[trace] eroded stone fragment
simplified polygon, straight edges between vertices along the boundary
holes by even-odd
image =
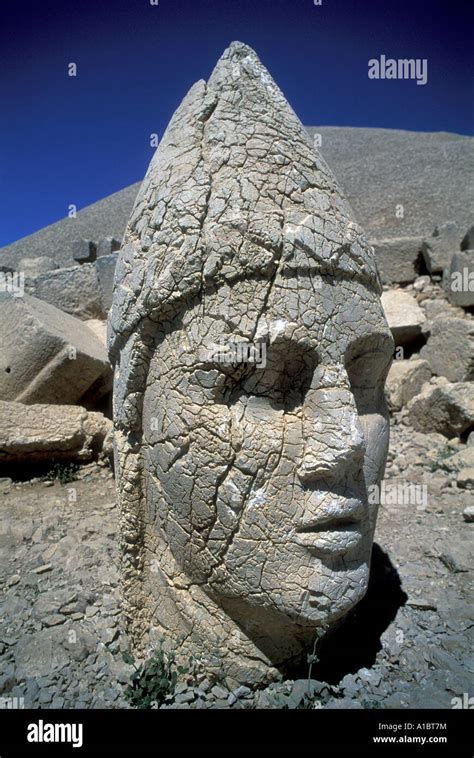
[[[415,430],[427,433],[437,432],[449,438],[466,434],[474,427],[474,384],[470,382],[450,383],[443,377],[432,379],[431,384],[425,384],[421,392],[408,403],[407,410],[407,421]]]
[[[58,461],[87,462],[99,456],[112,423],[100,413],[87,411],[79,406],[47,405],[43,404],[25,405],[21,403],[0,401],[0,463],[35,464],[42,462],[52,463]]]
[[[433,322],[430,335],[427,344],[421,349],[420,354],[429,364],[432,372],[440,376],[444,376],[452,382],[472,381],[474,377],[474,321],[466,318],[449,318],[439,318]]]
[[[223,669],[231,679],[244,683],[264,682],[306,654],[316,636],[347,613],[366,592],[377,506],[368,504],[367,490],[382,477],[388,444],[388,418],[383,388],[394,346],[380,303],[381,287],[372,251],[332,175],[274,81],[250,47],[235,42],[224,52],[208,82],[197,81],[176,111],[151,162],[134,207],[119,256],[109,328],[110,353],[115,365],[114,408],[117,473],[121,515],[124,608],[135,647],[145,649],[162,638],[182,656],[194,654],[208,671]]]
[[[384,292],[381,299],[384,311],[386,317],[394,339],[397,346],[407,346],[420,337],[425,320],[425,315],[412,294],[401,289],[395,289]]]
[[[4,400],[14,400],[24,403],[45,403],[70,404],[78,402],[100,376],[106,381],[110,382],[111,372],[105,348],[89,328],[84,323],[48,304],[27,295],[21,298],[8,293],[0,293],[0,334],[1,340],[0,363],[0,397]]]
[[[393,410],[398,411],[404,406],[416,395],[420,392],[424,384],[430,381],[432,374],[429,364],[426,360],[418,359],[411,360],[396,360],[393,362],[387,377],[386,389],[389,405]]]
[[[374,248],[376,261],[379,268],[383,284],[406,284],[414,281],[419,274],[419,262],[423,240],[421,237],[400,237],[386,239],[372,240],[371,243]]]

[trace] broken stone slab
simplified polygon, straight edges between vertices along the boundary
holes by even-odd
[[[458,228],[456,224],[452,222],[448,222],[436,227],[432,236],[423,240],[422,247],[422,255],[429,273],[432,274],[441,273],[449,264],[452,254],[459,250],[461,236]]]
[[[110,383],[112,373],[104,347],[92,331],[80,321],[49,304],[28,295],[18,299],[9,293],[0,293],[0,329],[2,348],[0,359],[0,397],[4,400],[13,400],[25,403],[47,403],[70,404],[77,403],[99,377],[108,376]]]
[[[97,253],[96,244],[92,240],[84,239],[78,239],[73,245],[72,253],[74,260],[81,264],[95,261]]]
[[[99,287],[101,307],[105,318],[111,307],[115,272],[118,256],[117,252],[110,254],[101,256],[96,259],[95,265]]]
[[[419,276],[419,262],[423,241],[423,237],[401,237],[395,238],[375,240],[371,240],[383,284],[406,284],[414,281]]]
[[[449,438],[462,435],[469,431],[474,425],[474,384],[469,382],[451,383],[443,377],[431,379],[430,384],[425,384],[421,392],[410,401],[406,408],[407,414],[404,420],[417,431],[428,433],[437,432]]]
[[[450,263],[443,276],[443,288],[445,289],[449,302],[457,306],[466,307],[470,307],[474,305],[474,250],[470,250],[463,252],[457,252],[452,255]]]
[[[36,258],[25,258],[21,259],[18,265],[18,271],[24,272],[26,278],[33,278],[50,271],[58,269],[59,267],[56,261],[52,258],[45,256],[41,256]]]
[[[100,413],[87,411],[82,406],[37,404],[30,405],[14,402],[0,401],[0,464],[11,463],[35,464],[45,462],[65,461],[82,463],[91,461],[98,458],[102,450],[104,441],[112,428],[112,422]]]
[[[427,361],[433,373],[439,376],[443,376],[453,382],[459,382],[470,381],[474,379],[474,321],[466,318],[450,318],[436,319],[433,323],[430,336],[425,346],[420,350],[420,356]]]
[[[393,289],[382,293],[381,299],[383,308],[394,339],[397,346],[407,346],[421,336],[423,327],[425,322],[425,315],[412,294],[401,289]]]
[[[456,318],[464,316],[464,311],[457,307],[450,304],[447,300],[437,297],[436,298],[423,301],[422,305],[426,318],[426,322],[424,326],[424,331],[430,331],[432,323],[439,318]]]
[[[389,407],[394,411],[398,411],[420,392],[424,384],[430,381],[432,374],[429,364],[426,360],[418,359],[413,359],[409,360],[394,360],[390,369],[385,386]]]
[[[81,319],[102,318],[104,315],[98,278],[94,264],[84,263],[83,265],[59,269],[42,274],[26,282],[25,289],[27,293],[56,307],[69,314]]]

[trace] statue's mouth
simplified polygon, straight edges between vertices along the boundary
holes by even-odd
[[[357,548],[367,533],[367,508],[360,499],[351,499],[344,502],[332,503],[319,514],[313,518],[306,516],[295,531],[293,539],[298,544],[306,548],[312,553],[320,555],[344,553]]]

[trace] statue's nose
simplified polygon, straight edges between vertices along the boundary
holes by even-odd
[[[347,380],[344,379],[316,389],[310,389],[307,393],[302,411],[304,449],[298,472],[300,479],[306,482],[310,479],[339,477],[345,473],[356,474],[362,467],[366,450],[366,442],[361,426],[355,401]]]

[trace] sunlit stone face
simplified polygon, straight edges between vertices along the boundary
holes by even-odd
[[[273,622],[302,630],[332,622],[348,611],[366,592],[377,506],[368,504],[368,488],[382,478],[388,444],[388,419],[383,389],[394,346],[376,293],[359,281],[336,275],[330,278],[287,272],[273,281],[255,280],[218,288],[189,304],[172,323],[160,322],[143,401],[143,435],[141,451],[147,511],[160,544],[168,546],[180,570],[249,633],[259,634]],[[212,356],[213,344],[258,343],[265,360],[228,363]]]

